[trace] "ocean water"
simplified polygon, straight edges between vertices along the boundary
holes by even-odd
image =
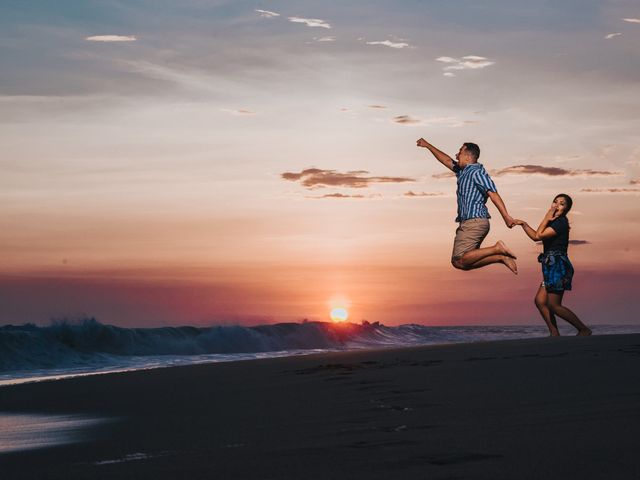
[[[0,414],[0,454],[19,451],[43,448],[52,446],[78,442],[83,440],[88,429],[93,426],[108,421],[104,419],[77,415],[14,414]]]
[[[90,319],[79,322],[58,322],[42,327],[31,324],[16,326],[9,325],[0,327],[0,386],[84,375],[174,366],[299,355],[329,351],[458,343],[539,337],[547,336],[546,326],[474,326],[436,327],[410,324],[391,327],[376,323],[365,322],[361,324],[316,322],[288,323],[250,327],[233,326],[199,327],[127,328],[106,325]],[[640,325],[634,326],[594,326],[594,334],[640,333]],[[568,335],[575,334],[571,327],[561,327],[561,333]]]

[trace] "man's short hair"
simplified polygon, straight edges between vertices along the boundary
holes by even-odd
[[[478,145],[474,143],[468,142],[463,144],[466,150],[474,156],[475,160],[478,160],[480,156],[480,149]]]

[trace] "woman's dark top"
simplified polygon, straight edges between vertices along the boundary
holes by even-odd
[[[569,239],[569,223],[566,216],[561,216],[552,221],[547,226],[553,228],[557,235],[547,239],[543,239],[544,252],[555,251],[559,251],[565,253],[567,252]]]

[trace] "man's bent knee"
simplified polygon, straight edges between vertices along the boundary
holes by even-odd
[[[468,269],[467,265],[463,264],[460,257],[456,257],[451,259],[451,263],[454,268],[462,270],[466,270]]]

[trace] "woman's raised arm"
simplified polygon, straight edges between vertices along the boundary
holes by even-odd
[[[557,232],[552,228],[548,226],[549,223],[557,218],[559,213],[556,208],[552,206],[547,213],[541,222],[537,229],[536,234],[539,240],[550,238],[557,235]]]

